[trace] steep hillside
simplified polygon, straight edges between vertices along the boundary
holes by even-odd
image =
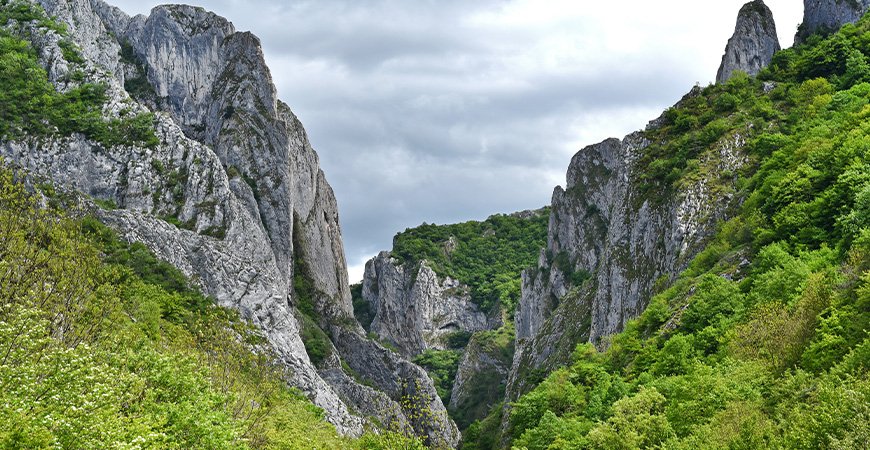
[[[132,17],[98,0],[46,0],[38,2],[3,0],[2,21],[4,117],[0,155],[32,174],[46,177],[51,183],[85,193],[106,207],[93,213],[130,242],[140,242],[184,273],[220,305],[234,309],[260,329],[288,371],[288,382],[302,390],[343,434],[360,435],[367,424],[391,424],[447,446],[454,445],[459,436],[425,371],[366,338],[353,316],[335,199],[301,124],[286,105],[278,100],[256,36],[235,30],[230,22],[202,9],[180,5],[157,6],[149,16]],[[429,411],[437,420],[420,420],[419,409]]]
[[[777,53],[755,79],[738,73],[726,83],[697,88],[644,131],[583,149],[572,161],[566,190],[555,192],[547,256],[536,269],[524,273],[524,291],[544,288],[556,301],[539,307],[545,319],[525,325],[519,317],[527,304],[521,300],[517,315],[517,352],[507,393],[517,401],[467,430],[465,448],[501,448],[505,441],[525,449],[584,448],[860,448],[868,433],[870,321],[868,296],[870,237],[866,199],[870,180],[867,119],[870,109],[870,15],[844,26],[834,35],[812,35],[801,45]],[[594,277],[578,285],[571,282],[554,262],[562,251],[575,268],[588,267]]]
[[[0,350],[4,356],[0,372],[0,445],[4,448],[47,448],[82,449],[109,448],[152,449],[177,448],[214,449],[423,449],[422,442],[396,433],[368,433],[358,440],[343,438],[324,418],[324,412],[286,383],[287,369],[270,349],[262,331],[231,309],[218,307],[206,297],[178,270],[159,260],[141,243],[128,244],[87,213],[100,207],[81,195],[0,167]],[[29,193],[21,183],[39,186]]]

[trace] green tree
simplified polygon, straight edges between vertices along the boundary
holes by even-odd
[[[614,404],[614,415],[591,430],[588,435],[589,440],[592,444],[592,448],[607,450],[620,450],[654,448],[662,443],[674,434],[669,422],[664,413],[665,398],[653,388],[642,388],[635,396],[623,398]]]

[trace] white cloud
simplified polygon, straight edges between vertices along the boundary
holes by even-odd
[[[362,257],[364,258],[359,258],[355,261],[352,262],[348,261],[348,276],[350,284],[354,284],[362,281],[364,276],[365,264],[370,257]]]

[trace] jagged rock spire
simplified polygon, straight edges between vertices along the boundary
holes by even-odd
[[[823,27],[829,30],[836,31],[844,24],[857,22],[870,7],[870,0],[804,0],[804,14],[803,21],[795,37],[795,44],[800,43],[818,28]]]
[[[716,82],[726,82],[735,71],[742,71],[752,76],[757,75],[760,70],[769,64],[774,53],[780,50],[780,46],[772,13],[762,0],[753,0],[742,7],[739,11],[734,34],[729,40],[716,78]]]

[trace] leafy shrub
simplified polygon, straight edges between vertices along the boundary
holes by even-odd
[[[697,283],[698,291],[690,300],[690,307],[682,314],[682,326],[689,332],[697,332],[710,325],[719,326],[730,320],[735,316],[742,313],[744,306],[744,295],[736,284],[718,276],[708,274],[702,276]]]
[[[739,102],[739,98],[727,92],[726,92],[717,97],[713,102],[714,106],[717,112],[731,112],[737,107]]]
[[[68,41],[63,40],[58,41],[58,46],[61,48],[63,57],[67,61],[78,64],[83,64],[86,62],[81,57],[78,51],[73,44]]]
[[[648,389],[642,388],[635,396],[623,398],[614,404],[614,414],[604,423],[597,426],[589,432],[588,437],[595,447],[607,449],[638,448],[653,448],[661,444],[674,434],[670,423],[664,413],[665,398],[653,388]]]
[[[315,367],[319,367],[326,358],[332,354],[332,346],[329,339],[316,323],[307,317],[303,317],[300,323],[301,326],[300,335],[310,360]]]
[[[439,396],[444,404],[449,404],[456,373],[462,356],[461,351],[451,350],[434,350],[430,349],[413,358],[412,362],[424,368],[432,379],[434,383]]]
[[[586,435],[590,430],[593,424],[582,419],[557,417],[552,411],[546,411],[536,427],[527,431],[513,443],[515,447],[530,450],[537,450],[583,448],[589,444]]]

